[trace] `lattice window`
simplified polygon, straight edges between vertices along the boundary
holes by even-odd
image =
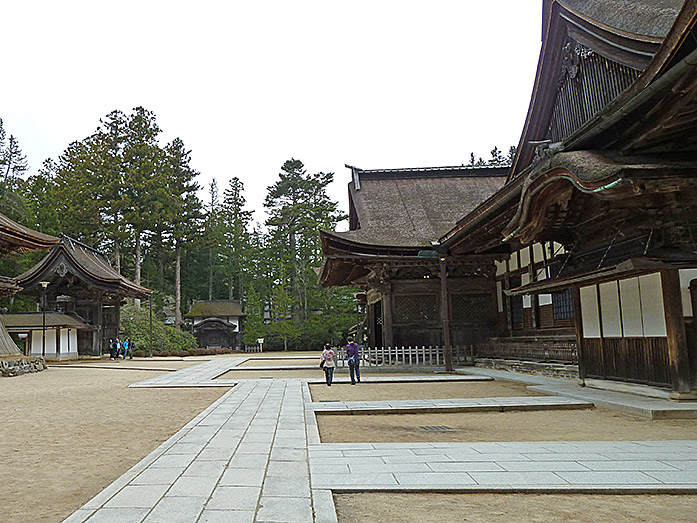
[[[451,298],[451,303],[452,309],[451,313],[453,321],[461,323],[484,321],[490,320],[493,316],[492,309],[493,306],[491,294],[454,294]]]
[[[555,320],[570,319],[574,317],[573,312],[573,303],[572,290],[568,289],[563,292],[552,294],[553,316]]]
[[[439,315],[438,297],[434,295],[396,295],[394,302],[395,304],[394,317],[395,322],[411,323],[429,321],[439,321]]]

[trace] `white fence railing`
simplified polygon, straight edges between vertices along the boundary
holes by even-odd
[[[244,348],[244,352],[246,353],[250,353],[261,352],[261,349],[259,345],[252,345],[250,346],[245,346]]]
[[[435,346],[401,346],[397,347],[364,347],[360,349],[360,355],[361,365],[370,366],[441,366],[445,365],[443,348]],[[469,362],[471,347],[453,347],[453,364],[458,365]],[[337,366],[342,367],[348,367],[345,347],[333,348],[337,356]]]

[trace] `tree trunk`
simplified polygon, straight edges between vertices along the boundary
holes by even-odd
[[[233,300],[234,296],[234,275],[233,271],[234,265],[233,260],[234,256],[229,256],[229,277],[228,281],[229,285],[229,300]]]
[[[208,280],[209,285],[208,294],[208,299],[213,301],[213,247],[209,247],[209,276]]]
[[[157,269],[158,281],[159,285],[163,285],[164,281],[164,263],[163,259],[162,238],[162,231],[160,230],[156,234],[157,238],[156,247],[157,265]]]
[[[118,238],[114,238],[114,254],[113,252],[114,259],[114,267],[116,271],[120,274],[121,270],[120,269],[120,247]]]
[[[137,286],[141,284],[141,232],[136,230],[135,239],[135,259],[134,282]],[[141,304],[139,298],[135,298],[134,303],[135,307],[139,309]]]
[[[175,317],[175,328],[180,330],[181,320],[181,251],[179,242],[177,239],[175,246]]]

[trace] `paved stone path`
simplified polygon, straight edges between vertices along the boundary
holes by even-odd
[[[401,402],[312,402],[307,379],[219,380],[214,379],[247,358],[217,358],[199,365],[131,385],[139,387],[236,386],[69,518],[69,522],[278,522],[337,522],[331,490],[348,491],[387,490],[637,492],[697,492],[697,441],[623,442],[443,443],[321,444],[315,413],[326,409],[399,408]],[[546,401],[550,407],[583,404],[575,399],[552,397],[468,399],[498,408]],[[459,400],[408,401],[410,407],[427,405],[446,408]]]

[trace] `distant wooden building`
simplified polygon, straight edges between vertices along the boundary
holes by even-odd
[[[495,167],[450,167],[366,170],[351,167],[352,180],[349,184],[349,232],[321,231],[324,260],[319,279],[324,286],[357,286],[364,289],[367,309],[365,329],[370,346],[465,345],[487,338],[495,333],[496,317],[493,305],[495,287],[492,279],[494,255],[442,256],[432,242],[450,229],[456,217],[467,213],[502,186],[508,169]]]
[[[24,293],[36,296],[40,305],[44,300],[44,292],[47,311],[68,314],[81,320],[90,328],[77,329],[77,351],[79,355],[100,355],[108,350],[108,339],[119,337],[120,315],[120,308],[127,298],[147,299],[152,291],[130,281],[118,273],[102,253],[80,242],[64,236],[36,266],[16,278]],[[58,353],[59,347],[53,347],[49,350],[47,344],[47,352]],[[47,282],[46,288],[42,286],[41,282]]]
[[[35,231],[19,224],[0,214],[0,256],[48,249],[57,242],[58,238]],[[21,356],[22,352],[7,332],[0,319],[0,356]],[[0,276],[0,297],[11,295],[21,290],[21,286],[17,283],[16,279],[5,276]]]
[[[585,379],[615,380],[668,387],[676,398],[689,398],[697,386],[697,348],[693,304],[697,302],[697,106],[697,2],[635,0],[619,10],[616,3],[597,0],[545,0],[543,4],[543,41],[533,95],[514,163],[505,186],[463,218],[437,242],[451,255],[487,254],[508,248],[508,256],[497,265],[499,333],[507,336],[573,333],[578,347],[580,374]]]
[[[242,343],[243,320],[245,315],[240,302],[232,300],[215,300],[211,301],[194,301],[191,310],[184,316],[193,322],[193,333],[201,347],[208,348],[218,347],[239,348]]]

